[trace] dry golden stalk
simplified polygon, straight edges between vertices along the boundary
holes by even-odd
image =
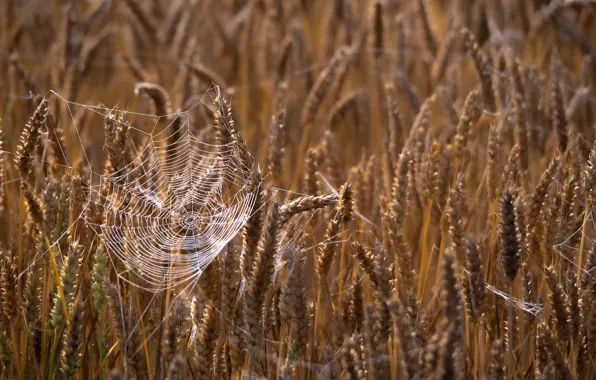
[[[224,319],[226,323],[232,319],[236,306],[236,299],[241,278],[240,267],[240,253],[230,242],[225,250],[225,252],[222,260],[221,293],[220,306]]]
[[[440,343],[438,366],[434,373],[437,378],[464,379],[466,376],[465,365],[463,353],[463,344],[460,339],[460,334],[456,326],[451,326],[444,335]]]
[[[18,315],[19,305],[19,300],[18,295],[15,291],[17,288],[17,271],[10,253],[6,251],[0,253],[2,261],[0,271],[0,282],[2,294],[2,310],[11,323],[15,322]]]
[[[387,342],[381,339],[380,334],[381,334],[378,316],[375,312],[374,307],[370,304],[365,306],[364,312],[365,316],[365,328],[364,335],[368,356],[368,366],[369,374],[374,378],[387,378],[389,375],[389,370],[388,361],[378,359],[385,354]]]
[[[109,373],[109,379],[112,380],[124,380],[125,378],[125,376],[117,369],[111,369]]]
[[[476,123],[481,115],[480,100],[480,91],[477,87],[467,95],[460,119],[457,126],[455,139],[454,143],[455,155],[457,166],[463,162],[464,155],[464,151],[467,147],[470,134],[473,127]]]
[[[386,83],[384,86],[385,101],[388,113],[387,115],[388,119],[387,126],[387,143],[386,145],[387,153],[392,163],[398,161],[399,157],[398,158],[399,141],[403,134],[404,125],[397,101],[397,96],[395,88],[392,83]],[[394,170],[393,165],[390,169]]]
[[[287,70],[288,63],[291,55],[293,51],[293,39],[289,36],[284,39],[282,46],[279,51],[278,56],[277,62],[275,66],[276,68],[275,72],[276,76],[276,83],[280,82],[285,78]]]
[[[365,350],[366,348],[364,344],[362,334],[357,336],[356,342],[357,341],[356,345],[352,348],[351,352],[352,356],[352,361],[354,364],[357,375],[358,380],[363,380],[368,379],[368,371]]]
[[[164,19],[163,26],[161,31],[162,41],[172,41],[174,38],[177,31],[177,26],[184,13],[190,11],[183,2],[178,1],[172,4],[168,9]]]
[[[129,69],[131,73],[134,77],[134,79],[140,82],[145,82],[149,79],[149,74],[145,70],[137,59],[137,58],[131,55],[124,55],[122,58]]]
[[[395,277],[392,259],[384,248],[378,243],[377,244],[375,250],[375,266],[374,270],[378,283],[376,298],[376,308],[379,314],[378,324],[380,328],[378,335],[379,341],[388,342],[392,329],[391,318],[387,303],[389,299],[393,296],[395,288]]]
[[[244,311],[245,306],[243,297],[240,297],[237,303],[235,313],[232,319],[230,333],[227,342],[230,368],[235,372],[244,364],[244,354],[246,346],[246,339],[244,327],[245,326]]]
[[[81,366],[82,346],[85,340],[86,320],[86,301],[79,297],[69,317],[68,323],[64,334],[61,361],[61,369],[68,380],[74,378]]]
[[[438,192],[439,186],[439,160],[440,146],[437,141],[433,141],[430,147],[428,154],[428,159],[426,165],[426,185],[424,189],[424,194],[427,202],[435,199]]]
[[[515,201],[515,208],[514,212],[518,234],[518,239],[520,243],[520,257],[527,252],[524,250],[528,248],[524,245],[524,241],[523,237],[527,235],[527,197],[525,193],[521,190],[517,195],[517,199]]]
[[[354,332],[361,332],[363,324],[364,319],[363,308],[363,289],[362,278],[356,278],[353,287],[353,295],[351,305],[351,312],[353,319]]]
[[[117,108],[113,108],[107,115],[105,119],[104,130],[105,139],[104,146],[108,153],[107,159],[104,168],[104,174],[111,174],[115,173],[122,174],[125,166],[125,153],[126,139],[128,134],[129,128],[124,120],[121,112]],[[105,181],[102,190],[102,195],[107,197],[108,187],[108,181]],[[123,179],[124,181],[124,176],[118,176]]]
[[[102,315],[107,299],[106,290],[104,286],[104,280],[107,276],[108,272],[108,257],[104,250],[103,244],[95,251],[93,261],[93,270],[91,274],[92,278],[91,291],[94,305],[98,313]]]
[[[72,61],[76,55],[78,47],[74,40],[73,36],[76,24],[78,23],[78,17],[74,5],[68,3],[63,6],[64,15],[62,28],[61,32],[63,32],[61,42],[62,42],[61,51],[63,55],[62,68],[62,75],[71,68]]]
[[[194,358],[195,369],[195,375],[197,379],[209,379],[213,378],[213,357],[215,350],[219,331],[217,327],[217,314],[214,308],[210,304],[206,306],[201,319],[200,326],[198,326],[198,335],[196,343],[196,354]]]
[[[424,150],[424,139],[426,132],[429,127],[431,114],[431,106],[433,102],[433,98],[429,96],[419,108],[419,110],[411,128],[405,145],[412,151],[412,158],[416,164],[416,169],[420,163],[422,154]]]
[[[327,123],[329,130],[335,130],[337,125],[342,120],[344,120],[349,110],[353,108],[357,108],[358,102],[364,98],[364,91],[361,89],[357,89],[348,93],[339,99],[332,107],[328,114]]]
[[[65,132],[61,124],[57,123],[49,114],[49,119],[47,123],[48,127],[48,132],[46,140],[46,148],[48,151],[49,158],[46,160],[49,166],[50,177],[57,177],[69,167],[66,154],[67,148]],[[81,116],[75,120],[75,124],[80,126],[84,125],[88,114],[81,111]]]
[[[26,89],[34,94],[40,94],[40,86],[27,70],[24,67],[20,57],[17,53],[12,53],[9,57],[9,62],[16,72],[18,77],[24,84]]]
[[[193,296],[190,305],[190,321],[192,325],[191,328],[192,329],[191,333],[193,338],[196,338],[197,334],[198,334],[204,309],[205,309],[206,304],[202,302],[195,296]]]
[[[25,320],[30,329],[32,334],[39,334],[36,330],[39,326],[37,322],[41,319],[41,291],[43,284],[42,266],[39,262],[34,264],[27,272],[27,278],[23,298]],[[39,253],[45,251],[43,240],[39,232],[36,237],[36,249]]]
[[[340,164],[337,159],[339,155],[337,143],[335,134],[332,131],[326,130],[320,145],[322,160],[325,165],[327,173],[327,180],[333,188],[339,187],[343,183]]]
[[[187,57],[192,57],[196,50],[195,46],[196,40],[191,31],[197,18],[195,13],[191,8],[183,14],[181,18],[177,23],[176,28],[176,32],[171,41],[170,53],[175,57],[181,57],[188,59]]]
[[[502,177],[501,183],[500,187],[506,186],[519,187],[521,181],[520,177],[520,173],[518,169],[519,165],[518,164],[520,157],[520,150],[519,145],[515,144],[512,148],[509,154],[508,159],[503,172]],[[500,194],[502,196],[502,189]]]
[[[168,367],[165,379],[168,380],[178,380],[185,365],[185,360],[181,355],[177,355],[172,361]]]
[[[342,366],[345,370],[344,375],[346,379],[351,380],[358,380],[359,378],[354,363],[354,358],[352,354],[353,350],[355,350],[355,345],[354,341],[351,337],[346,339],[341,349],[341,359]]]
[[[439,356],[441,348],[441,341],[451,332],[447,330],[442,331],[436,331],[432,336],[427,347],[426,347],[421,355],[421,360],[422,362],[421,367],[424,378],[431,378],[435,377],[438,378],[443,373],[437,372],[440,370],[439,365]]]
[[[86,236],[86,226],[83,219],[85,210],[84,209],[87,202],[87,195],[85,192],[85,185],[81,177],[75,174],[71,176],[70,193],[70,202],[69,211],[70,215],[68,218],[71,224],[75,224],[71,226],[66,225],[71,237],[71,241],[79,241],[82,246],[88,247],[91,241],[91,237]]]
[[[215,87],[216,95],[213,102],[214,112],[213,116],[214,118],[215,142],[218,146],[218,154],[223,157],[230,144],[234,144],[233,146],[238,154],[238,158],[234,157],[237,165],[241,167],[243,166],[247,168],[251,166],[250,156],[248,154],[245,142],[242,136],[235,127],[232,109],[230,101],[223,96],[220,87]]]
[[[275,202],[270,208],[265,228],[258,247],[258,256],[253,265],[248,281],[246,297],[245,320],[246,328],[248,336],[247,341],[257,372],[264,373],[265,369],[262,359],[262,349],[264,349],[262,338],[263,331],[262,318],[262,311],[265,301],[266,293],[270,287],[273,277],[276,258],[278,251],[278,236],[280,228],[280,220],[279,205]]]
[[[280,207],[281,221],[282,225],[288,222],[291,217],[297,214],[322,208],[336,204],[338,200],[338,196],[333,193],[317,196],[312,196],[306,195],[290,201]]]
[[[363,247],[359,242],[355,241],[352,244],[352,248],[354,252],[354,256],[359,263],[363,270],[367,275],[374,285],[376,287],[378,287],[378,280],[374,269],[375,267],[373,258],[370,252]]]
[[[159,85],[154,83],[142,82],[136,83],[134,91],[136,95],[145,95],[153,101],[155,109],[155,114],[158,116],[164,116],[169,114],[172,112],[170,103],[169,96],[165,89]]]
[[[32,182],[31,173],[33,164],[32,162],[35,151],[39,143],[40,135],[45,124],[49,109],[49,102],[47,98],[43,98],[41,102],[29,120],[22,133],[19,145],[15,153],[15,163],[22,178],[28,182]]]
[[[82,46],[79,61],[77,65],[77,71],[71,73],[72,77],[70,87],[71,92],[72,90],[71,96],[75,95],[79,87],[80,81],[88,76],[91,68],[93,67],[92,63],[96,61],[102,47],[109,43],[109,39],[114,32],[114,28],[110,25],[107,25],[95,35],[87,40]]]
[[[591,206],[596,205],[596,140],[589,155],[586,169],[584,173],[584,188],[587,196],[587,200]]]
[[[220,267],[220,260],[216,257],[205,269],[201,275],[198,280],[198,286],[201,290],[203,295],[212,302],[217,305],[219,303],[221,282],[224,280],[221,278]]]
[[[350,324],[350,310],[349,310],[351,299],[349,299],[351,294],[346,292],[340,301],[339,301],[342,306],[334,309],[331,323],[331,331],[330,342],[333,350],[339,350],[344,343],[345,338],[353,330]]]
[[[358,54],[360,46],[352,46],[348,48],[347,47],[345,57],[339,64],[333,79],[325,97],[334,100],[338,99],[341,93],[343,87],[346,82],[346,79],[350,68],[356,54]]]
[[[264,183],[259,168],[253,168],[248,180],[247,191],[256,195],[252,212],[243,229],[243,243],[241,260],[242,270],[242,277],[246,282],[249,278],[257,252],[257,249],[263,228],[266,210],[266,204]]]
[[[11,364],[13,357],[13,353],[9,339],[4,328],[0,326],[0,364],[1,362],[4,369],[4,371],[8,371],[9,367]]]
[[[578,90],[569,101],[567,106],[564,110],[564,115],[562,116],[557,115],[557,117],[569,123],[581,124],[585,121],[579,119],[582,117],[582,112],[585,111],[585,108],[588,104],[590,91],[592,90],[588,87],[583,87]],[[566,136],[568,133],[565,129]]]
[[[448,249],[443,256],[441,275],[441,289],[439,295],[441,317],[437,331],[431,339],[431,345],[427,348],[425,356],[425,373],[440,376],[446,376],[450,378],[456,376],[463,376],[464,371],[463,356],[463,327],[464,325],[463,306],[456,265],[454,256]]]
[[[452,61],[456,39],[455,38],[455,33],[449,33],[446,39],[446,41],[442,42],[440,47],[437,53],[437,56],[432,65],[431,72],[432,83],[439,84],[443,79],[447,70],[447,68]]]
[[[464,209],[464,192],[463,185],[464,175],[460,175],[458,178],[455,186],[449,193],[445,214],[449,227],[448,231],[451,241],[451,249],[458,261],[459,265],[463,266],[465,262],[465,246],[464,227],[461,221],[465,220]]]
[[[101,3],[96,6],[89,8],[84,14],[82,18],[84,22],[82,26],[82,31],[83,35],[87,35],[107,14],[110,8],[110,4]]]
[[[455,130],[459,122],[460,117],[457,110],[454,106],[456,101],[457,95],[454,88],[449,87],[445,86],[437,87],[437,95],[446,118],[445,122],[449,128],[449,133],[452,134],[452,129]]]
[[[314,85],[310,91],[307,98],[301,115],[300,122],[303,127],[310,125],[315,121],[318,110],[323,100],[336,79],[336,75],[339,67],[346,58],[347,56],[347,48],[340,48],[334,55],[326,68],[322,71]]]
[[[339,232],[340,224],[349,222],[353,216],[353,196],[351,186],[348,184],[344,184],[339,191],[339,197],[335,213],[328,226],[326,231],[322,249],[317,257],[317,271],[321,280],[324,281],[331,268],[334,258],[337,245],[337,241],[339,237]]]
[[[363,211],[365,210],[370,214],[375,205],[375,196],[376,186],[375,179],[376,157],[372,154],[362,167],[362,175],[360,179],[358,179],[357,194],[358,195],[357,202],[358,208]]]
[[[526,243],[531,252],[539,252],[538,243],[541,239],[540,223],[540,218],[544,211],[544,205],[550,186],[559,167],[560,156],[557,152],[542,175],[538,183],[532,193],[530,200],[530,204],[528,208],[527,220]]]
[[[520,262],[520,247],[519,234],[515,218],[514,203],[515,201],[511,192],[508,188],[505,188],[501,200],[501,206],[499,227],[499,231],[501,246],[501,250],[499,255],[502,267],[509,281],[513,281],[517,274]]]
[[[412,263],[413,259],[412,254],[406,243],[405,243],[403,234],[394,225],[390,234],[390,247],[394,250],[399,268],[399,290],[406,293],[410,292],[414,279],[414,273],[412,269]]]
[[[466,28],[461,30],[461,35],[464,41],[464,44],[473,61],[480,84],[481,92],[483,99],[485,105],[490,112],[494,112],[496,107],[493,89],[492,77],[491,76],[492,72],[488,58],[482,51],[478,45],[476,39],[470,30]]]
[[[138,0],[125,0],[126,5],[129,7],[134,17],[134,20],[142,26],[144,33],[148,36],[152,43],[159,43],[158,28],[155,21],[138,2]]]
[[[69,208],[71,204],[71,188],[70,190],[71,182],[68,177],[63,177],[60,193],[57,199],[55,220],[55,224],[51,233],[48,237],[53,242],[60,242],[59,248],[61,253],[67,251],[67,237],[66,233],[70,223]]]
[[[458,328],[463,326],[463,307],[461,293],[457,273],[457,269],[455,259],[452,252],[448,250],[444,254],[444,259],[442,263],[441,274],[441,289],[439,294],[441,310],[441,313],[445,321],[449,324],[455,324]]]
[[[581,274],[581,289],[585,290],[588,289],[592,289],[592,284],[595,283],[591,275],[593,271],[596,266],[596,244],[592,243],[591,247],[584,263],[583,270]]]
[[[523,260],[521,267],[521,275],[522,293],[522,297],[525,302],[531,303],[535,303],[534,296],[534,291],[532,279],[532,274],[528,267],[527,263]],[[532,331],[535,321],[534,315],[527,314],[524,316],[525,326],[525,331]]]
[[[384,39],[383,10],[383,6],[382,2],[377,0],[373,3],[372,18],[372,22],[373,38],[372,42],[373,52],[375,59],[379,59],[382,55],[384,53],[383,49],[384,45]]]
[[[4,135],[2,125],[0,122],[0,214],[4,214],[3,213],[5,209],[6,191],[6,187],[5,183],[6,179],[5,156],[5,146]]]
[[[407,47],[406,34],[406,23],[407,19],[403,16],[398,16],[395,21],[396,21],[395,29],[395,43],[397,48],[397,52],[396,63],[398,68],[402,70],[405,69],[407,63],[406,58]]]
[[[571,215],[575,213],[576,207],[576,196],[580,186],[578,186],[578,175],[575,173],[570,173],[565,180],[559,193],[553,203],[558,205],[556,216],[559,221],[567,220]],[[566,233],[567,231],[559,231],[557,233],[557,238],[561,236],[561,232]],[[579,174],[579,170],[575,171]]]
[[[306,354],[306,345],[308,341],[310,327],[307,312],[307,297],[304,279],[304,252],[299,248],[290,247],[289,258],[289,272],[288,279],[282,290],[282,295],[280,301],[280,307],[282,312],[287,314],[293,341],[298,345],[300,355]]]
[[[531,29],[530,30],[531,35],[535,35],[541,31],[545,25],[554,19],[554,17],[566,7],[573,4],[575,2],[572,0],[570,1],[554,1],[550,2],[538,9],[536,11],[532,18],[529,20]]]
[[[44,225],[43,216],[44,215],[43,208],[39,199],[31,190],[25,183],[21,183],[20,187],[22,191],[27,205],[27,209],[33,221],[39,228],[43,228]]]
[[[389,302],[388,307],[391,313],[396,329],[394,329],[398,336],[400,361],[404,377],[412,378],[415,374],[418,366],[417,355],[417,351],[414,339],[414,331],[412,325],[412,320],[401,303],[397,299]]]
[[[183,325],[187,314],[186,313],[185,307],[181,301],[177,300],[171,305],[168,315],[165,320],[162,338],[162,344],[161,353],[164,357],[166,361],[166,368],[167,368],[179,351],[181,346],[182,346],[181,337],[183,333]],[[136,347],[132,347],[133,351],[137,349]]]
[[[60,281],[66,306],[70,308],[78,284],[80,267],[81,251],[83,248],[78,245],[78,243],[75,243],[70,246],[70,251],[66,260],[62,267],[60,274]],[[51,312],[51,319],[54,327],[59,328],[63,326],[66,321],[66,314],[69,314],[64,308],[61,298],[62,296],[59,291],[56,291],[53,298],[54,302],[54,305]]]
[[[280,183],[283,167],[283,162],[285,154],[286,139],[286,131],[285,108],[278,109],[272,118],[270,128],[270,134],[268,152],[268,162],[267,167],[269,172],[273,178],[273,182],[278,186]]]
[[[518,169],[521,174],[527,173],[529,165],[529,148],[527,132],[527,122],[525,112],[526,112],[525,91],[521,76],[521,71],[519,62],[514,57],[509,57],[508,72],[511,77],[510,80],[510,88],[509,92],[513,103],[513,112],[515,139],[516,144],[519,146],[520,152],[520,158],[518,162]]]
[[[549,298],[551,305],[555,312],[556,321],[555,325],[557,329],[558,339],[562,342],[568,342],[571,336],[570,325],[570,316],[568,315],[569,301],[567,296],[564,291],[562,284],[558,280],[556,270],[551,266],[544,270],[544,279],[551,291]]]
[[[399,89],[403,94],[406,98],[409,105],[414,112],[420,112],[422,107],[424,103],[421,103],[420,98],[418,91],[408,78],[403,72],[398,72],[397,79],[397,85]],[[414,125],[419,125],[415,121]]]
[[[541,342],[542,348],[548,355],[549,362],[552,364],[556,378],[571,380],[572,376],[557,342],[556,342],[551,329],[542,324],[538,327],[538,336],[541,339],[537,339],[537,345]]]
[[[490,203],[493,204],[499,196],[498,173],[496,168],[498,161],[502,127],[502,124],[491,124],[489,131],[487,150],[487,180],[486,185],[489,196]]]
[[[434,57],[436,54],[436,42],[431,29],[428,12],[427,0],[417,0],[416,9],[419,15],[421,24],[421,28],[426,49],[428,49],[430,55]]]
[[[199,79],[210,85],[214,84],[224,89],[224,90],[228,88],[226,81],[218,74],[213,70],[207,67],[199,62],[196,61],[191,64],[186,64],[186,66],[190,71],[194,75]]]
[[[568,298],[568,308],[567,312],[571,338],[573,342],[578,342],[580,326],[579,292],[578,283],[575,273],[572,269],[568,269],[565,278],[566,290]]]
[[[482,317],[488,310],[488,306],[485,285],[483,268],[476,241],[473,235],[469,235],[466,242],[466,272],[463,280],[468,282],[468,287],[470,297],[468,301],[470,305],[471,317],[472,322],[478,323]]]
[[[504,361],[503,352],[503,344],[501,340],[495,340],[491,346],[490,358],[489,374],[489,378],[495,380],[501,380],[505,379]]]
[[[318,192],[317,177],[317,173],[320,167],[321,155],[319,150],[315,148],[309,148],[306,153],[305,165],[304,182],[303,186],[305,193],[312,196],[316,196]]]
[[[107,302],[112,322],[112,327],[116,336],[114,337],[118,340],[121,350],[126,351],[126,338],[124,322],[124,309],[123,309],[121,297],[117,289],[113,286],[108,277],[104,278],[104,285],[107,297]]]
[[[558,135],[558,151],[562,154],[566,151],[568,143],[567,121],[566,119],[565,106],[563,96],[561,89],[561,84],[560,63],[557,58],[553,56],[551,59],[551,74],[550,115],[552,127],[553,131]]]

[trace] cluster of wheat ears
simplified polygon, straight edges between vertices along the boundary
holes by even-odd
[[[2,379],[336,379],[518,379],[587,379],[596,377],[596,230],[594,220],[596,197],[596,3],[588,0],[318,0],[28,1],[0,0],[0,291],[0,371]],[[224,211],[193,213],[175,233],[187,246],[146,244],[134,232],[144,227],[158,235],[176,217],[141,226],[131,215],[145,186],[132,170],[143,147],[156,143],[145,162],[169,162],[185,155],[173,147],[186,129],[212,149],[203,159],[225,164],[202,199],[232,206],[237,192],[250,196],[249,209],[234,235],[223,243],[213,240]],[[180,268],[186,257],[202,257],[200,241],[225,247],[203,263]],[[183,192],[194,194],[208,180],[195,175]],[[173,283],[171,276],[182,268],[196,274],[186,282]],[[226,170],[242,179],[238,183],[220,184]],[[156,289],[147,277],[149,272],[167,285]],[[156,172],[153,184],[175,183]],[[230,145],[235,153],[229,161],[219,160]],[[153,202],[153,208],[167,211],[169,204]]]

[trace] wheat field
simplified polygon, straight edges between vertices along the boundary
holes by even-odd
[[[596,1],[587,0],[39,0],[2,0],[0,4],[0,379],[495,379],[596,379],[596,50]]]

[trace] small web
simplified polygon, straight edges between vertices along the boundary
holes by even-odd
[[[200,103],[208,107],[204,100],[206,94],[220,95],[219,88],[213,87],[189,110],[159,116],[71,102],[53,93],[66,107],[71,118],[73,131],[81,146],[82,166],[89,170],[88,189],[86,209],[90,207],[104,217],[99,221],[85,212],[79,216],[102,240],[120,279],[148,290],[156,291],[174,287],[198,277],[220,252],[239,232],[253,211],[257,189],[248,190],[248,182],[251,172],[242,158],[241,147],[236,140],[220,145],[199,140],[195,135],[189,111]],[[132,152],[123,164],[112,171],[94,170],[94,159],[86,145],[74,115],[81,111],[75,108],[98,115],[106,123],[114,123],[116,128],[127,129],[131,135],[126,141],[127,151]],[[141,145],[132,138],[133,133],[142,138]],[[71,228],[77,224],[71,219]],[[231,125],[222,125],[231,130]]]
[[[486,289],[505,300],[508,303],[512,304],[516,308],[520,309],[537,317],[541,314],[544,307],[542,304],[537,303],[533,303],[519,299],[508,294],[504,292],[489,284],[486,284]]]

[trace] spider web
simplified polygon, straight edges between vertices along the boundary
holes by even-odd
[[[173,114],[157,116],[74,103],[53,92],[54,96],[67,106],[75,133],[82,147],[83,165],[89,168],[87,203],[84,209],[91,208],[104,217],[99,221],[85,211],[79,216],[97,235],[101,235],[106,250],[120,279],[148,290],[158,291],[174,287],[198,277],[228,243],[238,234],[253,211],[258,189],[248,189],[248,180],[252,172],[243,160],[243,146],[236,140],[219,145],[202,141],[195,136],[190,110],[199,104],[209,107],[202,99],[214,91],[217,98],[221,95],[218,87],[212,87],[191,109]],[[143,137],[144,143],[138,144],[129,136],[126,143],[134,154],[121,168],[113,171],[101,172],[94,170],[74,115],[78,107],[98,115],[104,120]],[[149,133],[135,126],[136,122],[151,127]],[[222,127],[234,132],[232,126],[223,123]],[[71,229],[77,224],[71,220]],[[135,123],[128,120],[134,116]]]

